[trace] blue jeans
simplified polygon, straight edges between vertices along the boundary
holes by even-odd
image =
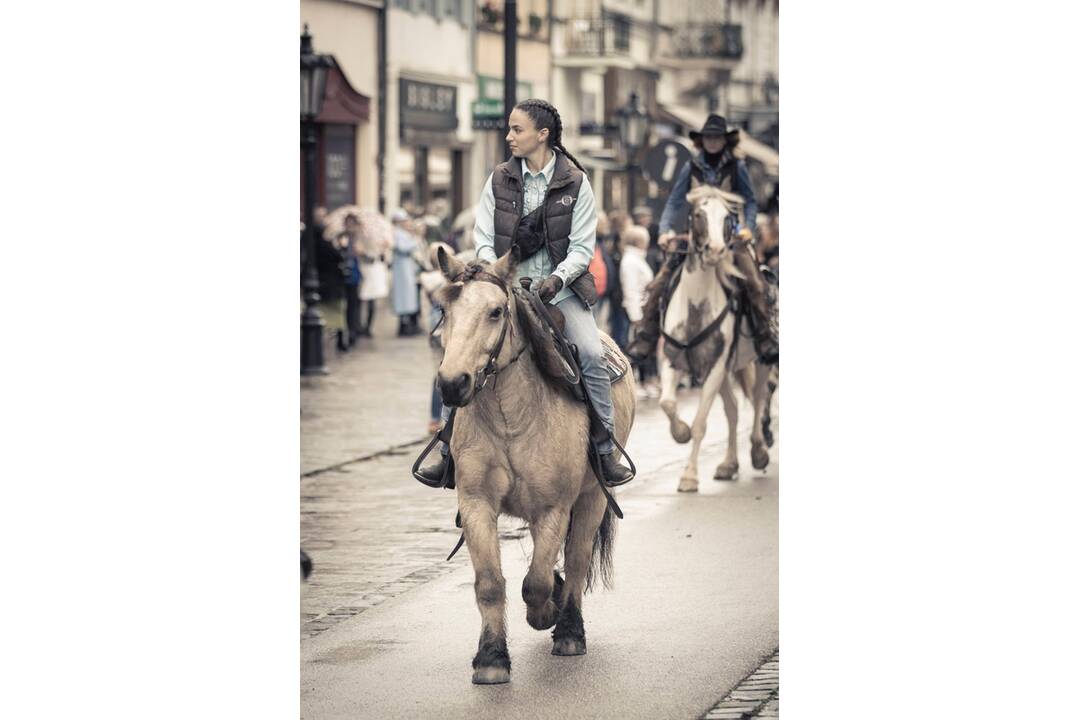
[[[572,295],[555,304],[566,318],[565,334],[569,342],[577,346],[579,355],[582,377],[594,405],[606,428],[614,435],[614,410],[611,398],[611,386],[603,348],[596,323],[590,311],[576,295]],[[598,445],[599,454],[605,455],[613,452],[614,446],[609,438]],[[449,419],[450,408],[443,406],[442,419],[444,423]],[[440,449],[444,457],[450,451],[444,443]]]

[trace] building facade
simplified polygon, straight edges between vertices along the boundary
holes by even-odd
[[[778,0],[553,0],[552,43],[552,98],[567,120],[567,143],[589,169],[604,207],[628,209],[631,204],[661,205],[666,191],[637,169],[645,161],[648,148],[667,138],[688,146],[687,133],[702,126],[709,113],[722,114],[733,124],[777,147],[779,76],[778,37]],[[653,122],[644,147],[631,154],[617,133],[617,115],[633,93]]]
[[[713,111],[776,149],[779,142],[778,103],[779,85],[778,0],[518,0],[517,98],[541,97],[558,106],[564,123],[564,142],[588,170],[602,209],[629,209],[630,204],[661,203],[667,189],[636,169],[644,163],[650,147],[667,138],[688,146],[687,132],[700,127]],[[301,22],[308,24],[316,52],[334,57],[323,115],[319,116],[319,202],[330,208],[353,203],[390,212],[394,207],[425,208],[434,200],[445,199],[452,213],[474,205],[486,175],[504,158],[507,109],[502,107],[504,2],[496,0],[300,0]],[[635,93],[652,121],[645,144],[631,157],[617,130],[618,112]],[[630,198],[632,176],[636,197]]]
[[[424,210],[435,200],[444,200],[455,215],[468,204],[467,190],[473,183],[470,167],[474,136],[470,120],[470,107],[475,95],[473,52],[475,11],[472,3],[465,0],[392,0],[389,4],[387,43],[387,113],[385,194],[390,206]]]
[[[505,7],[502,0],[480,0],[477,2],[475,58],[477,98],[472,107],[472,125],[475,131],[473,175],[478,181],[470,191],[474,202],[479,199],[480,186],[496,165],[505,159],[508,109],[503,108],[503,99]],[[535,97],[551,100],[551,84],[550,20],[547,0],[520,0],[517,4],[518,22],[516,65],[517,100]]]
[[[335,64],[328,75],[323,111],[317,119],[317,203],[330,209],[348,204],[377,207],[380,189],[378,167],[379,139],[379,117],[377,57],[379,17],[383,3],[333,0],[300,0],[300,27],[307,25],[316,53],[331,56]]]

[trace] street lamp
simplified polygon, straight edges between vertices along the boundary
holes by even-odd
[[[319,239],[315,230],[314,213],[316,186],[316,132],[315,119],[322,109],[327,73],[331,65],[330,58],[313,53],[311,37],[305,24],[300,46],[300,82],[301,146],[304,158],[305,180],[304,206],[305,242],[306,246],[303,277],[304,309],[301,320],[301,375],[327,374],[323,356],[323,330],[325,323],[317,307],[319,300],[319,282],[316,265]]]
[[[628,103],[616,111],[616,117],[620,140],[626,149],[627,161],[627,171],[629,178],[629,209],[632,213],[636,200],[636,176],[637,166],[635,162],[637,152],[644,144],[648,129],[649,117],[639,106],[639,95],[635,92],[631,92]]]

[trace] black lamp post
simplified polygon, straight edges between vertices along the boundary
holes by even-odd
[[[318,241],[314,219],[314,211],[316,188],[316,132],[315,119],[322,107],[328,70],[331,65],[330,59],[313,53],[311,38],[306,23],[301,38],[300,59],[301,147],[304,155],[305,189],[304,195],[305,253],[303,278],[304,306],[301,322],[301,375],[327,374],[323,356],[323,330],[325,323],[317,307],[320,298],[317,265]]]
[[[649,117],[639,106],[639,95],[635,92],[631,92],[628,103],[616,111],[617,123],[620,139],[626,150],[627,160],[626,168],[629,180],[629,205],[628,210],[632,212],[636,202],[636,174],[638,167],[635,162],[637,152],[644,144],[648,128]]]

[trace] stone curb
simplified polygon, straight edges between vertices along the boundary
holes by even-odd
[[[779,685],[779,648],[772,655],[714,706],[699,718],[702,720],[738,720],[755,717],[757,712],[778,695]]]
[[[420,438],[372,452],[328,466],[311,470],[300,475],[301,480],[319,475],[326,472],[339,470],[349,465],[374,459],[386,455],[397,454],[397,451],[418,446],[430,442],[431,436],[427,435]]]

